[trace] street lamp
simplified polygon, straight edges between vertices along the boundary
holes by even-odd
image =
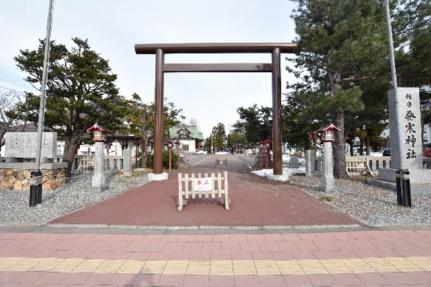
[[[50,42],[52,26],[53,5],[54,0],[49,0],[49,9],[47,21],[47,28],[46,32],[45,45],[43,65],[43,70],[41,88],[40,104],[39,108],[38,123],[36,153],[36,170],[31,172],[30,187],[30,191],[29,206],[32,207],[42,202],[42,188],[43,176],[41,170],[41,156],[42,142],[44,122],[45,102],[46,94],[46,86],[48,75],[48,65],[50,49]]]

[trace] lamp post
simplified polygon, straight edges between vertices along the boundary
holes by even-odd
[[[332,145],[335,140],[335,133],[341,130],[332,123],[322,128],[318,131],[320,138],[324,145],[323,174],[321,178],[321,189],[326,192],[332,191],[335,185],[334,182],[333,170],[334,166],[333,157],[333,149]]]
[[[93,126],[87,129],[87,132],[91,132],[93,135],[93,140],[96,146],[95,157],[95,167],[93,176],[92,181],[92,187],[102,190],[104,188],[106,180],[105,179],[104,168],[105,170],[104,149],[104,144],[106,140],[106,132],[108,131],[97,123],[96,122]]]
[[[29,206],[32,207],[42,202],[42,187],[43,177],[41,169],[41,156],[42,142],[44,122],[45,100],[46,96],[46,84],[48,77],[48,71],[50,47],[51,29],[52,31],[53,0],[49,0],[49,8],[47,22],[43,67],[40,101],[39,105],[38,126],[37,134],[36,153],[36,170],[31,172],[30,185],[30,191]]]

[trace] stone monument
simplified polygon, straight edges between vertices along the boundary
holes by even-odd
[[[299,168],[300,166],[299,160],[298,157],[294,156],[291,156],[289,162],[289,168]]]
[[[316,151],[314,150],[306,150],[305,153],[306,171],[306,176],[312,176],[315,170]]]
[[[7,162],[16,162],[20,159],[34,159],[36,154],[37,132],[7,132],[4,137],[5,137],[5,157]],[[42,162],[47,162],[57,157],[57,134],[54,132],[44,132],[42,139],[42,145],[41,156]]]
[[[378,181],[369,180],[370,183],[393,188],[395,188],[396,170],[401,169],[408,169],[410,174],[411,191],[431,191],[431,170],[427,170],[423,168],[423,154],[422,133],[419,88],[407,88],[403,87],[397,89],[397,94],[392,90],[388,92],[390,131],[391,159],[391,168],[379,169]]]
[[[5,162],[0,164],[0,189],[7,190],[13,190],[28,191],[30,187],[30,173],[37,168],[35,160],[36,154],[37,132],[9,132],[5,134]],[[57,134],[54,132],[44,132],[42,139],[41,164],[41,168],[43,172],[43,190],[52,190],[65,185],[66,181],[66,175],[65,171],[67,167],[67,163],[63,162],[61,158],[57,157]]]

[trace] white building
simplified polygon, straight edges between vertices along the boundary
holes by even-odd
[[[170,140],[174,141],[174,142],[178,141],[180,144],[180,150],[186,152],[195,152],[199,151],[202,145],[204,138],[202,133],[197,126],[193,126],[184,124],[180,124],[180,125],[173,127],[169,130]]]

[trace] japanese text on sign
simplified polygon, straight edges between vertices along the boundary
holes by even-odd
[[[213,185],[212,181],[210,177],[202,178],[193,179],[193,186],[195,191],[210,191],[213,189]]]
[[[404,118],[407,120],[407,124],[405,126],[406,138],[403,140],[405,140],[405,144],[409,146],[406,152],[406,159],[413,159],[417,157],[416,153],[414,149],[415,145],[417,139],[415,135],[416,133],[416,129],[415,125],[412,121],[416,119],[416,115],[414,113],[411,109],[412,105],[412,95],[408,92],[405,97],[407,101],[406,103],[407,109],[406,113]]]

